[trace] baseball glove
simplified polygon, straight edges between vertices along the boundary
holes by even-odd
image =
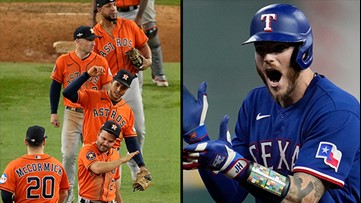
[[[133,184],[133,193],[135,190],[142,191],[143,191],[148,188],[150,184],[152,179],[151,175],[147,169],[141,169],[139,173],[137,174],[137,178],[135,182]]]
[[[134,67],[138,69],[139,70],[141,70],[143,65],[143,58],[142,58],[140,53],[138,49],[134,48],[132,48],[132,49],[126,52],[126,53],[128,60],[130,60]]]

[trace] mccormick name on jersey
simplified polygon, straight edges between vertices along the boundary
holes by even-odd
[[[42,171],[50,172],[54,172],[58,174],[60,176],[62,176],[63,172],[63,171],[62,167],[56,164],[51,163],[47,162],[43,162],[45,163],[36,163],[30,164],[30,163],[22,167],[15,169],[15,173],[17,174],[18,178],[20,178],[25,175],[29,173],[38,172],[44,172]]]
[[[116,38],[115,41],[115,45],[118,47],[125,47],[132,48],[133,41],[126,38]],[[103,50],[99,50],[100,55],[103,55],[101,56],[106,57],[108,53],[109,53],[115,49],[114,45],[110,42],[109,42],[103,46]]]

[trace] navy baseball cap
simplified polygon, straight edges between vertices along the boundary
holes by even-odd
[[[89,40],[94,40],[96,38],[100,38],[100,36],[95,35],[92,28],[89,26],[83,26],[83,25],[79,27],[74,31],[74,40],[77,39],[81,39],[81,38]]]
[[[117,74],[112,78],[115,80],[121,83],[127,87],[129,88],[133,79],[135,78],[135,76],[126,70],[125,69],[121,69],[121,70],[117,72]]]
[[[115,0],[96,0],[96,5],[97,7],[101,7],[106,4],[113,2],[115,2]]]
[[[43,127],[39,126],[32,126],[28,128],[26,135],[26,140],[30,143],[40,143],[44,141],[47,137],[45,134],[45,129]]]
[[[121,128],[119,124],[111,120],[106,121],[102,126],[101,129],[102,130],[108,131],[107,132],[112,134],[115,135],[116,138],[120,138],[119,137],[121,130]]]

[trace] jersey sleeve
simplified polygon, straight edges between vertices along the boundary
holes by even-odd
[[[64,172],[62,175],[60,185],[60,190],[68,190],[70,189],[70,185],[69,183],[67,174],[63,166],[62,165],[62,169]]]
[[[123,126],[125,127],[122,127],[123,136],[126,137],[132,137],[136,136],[136,134],[134,124],[134,114],[130,107],[128,107],[128,120],[126,121],[126,125]]]
[[[148,37],[147,37],[142,29],[138,27],[134,21],[131,21],[132,23],[135,36],[135,43],[136,41],[135,46],[135,48],[139,49],[140,48],[144,46],[148,41]]]
[[[16,180],[17,180],[14,172],[14,168],[12,167],[14,163],[14,161],[13,161],[8,164],[9,165],[5,168],[4,172],[0,178],[0,190],[4,190],[9,192],[14,193],[16,188]]]
[[[89,168],[94,162],[99,161],[100,161],[98,156],[97,155],[97,154],[92,148],[90,145],[86,145],[80,150],[79,154],[79,158],[86,169],[90,169]]]
[[[64,74],[63,76],[64,70],[64,55],[62,55],[57,59],[51,74],[50,78],[58,82],[59,83],[63,84]]]
[[[77,103],[81,104],[85,109],[91,102],[91,92],[95,90],[84,89],[79,91],[78,92],[78,99]]]
[[[348,111],[335,111],[323,115],[313,122],[311,127],[306,129],[311,129],[310,132],[307,132],[308,136],[302,146],[293,170],[293,172],[302,172],[310,174],[336,185],[343,187],[345,180],[349,175],[357,153],[359,151],[360,135],[360,119],[354,114]]]

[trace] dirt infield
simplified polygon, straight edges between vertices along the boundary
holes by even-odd
[[[54,63],[58,56],[55,52],[53,45],[54,41],[72,40],[72,34],[76,27],[80,25],[88,25],[90,22],[90,4],[80,3],[0,3],[0,30],[0,61],[15,62],[35,62]],[[166,6],[156,5],[157,19],[159,30],[159,34],[162,45],[163,55],[164,62],[180,62],[180,6]]]

